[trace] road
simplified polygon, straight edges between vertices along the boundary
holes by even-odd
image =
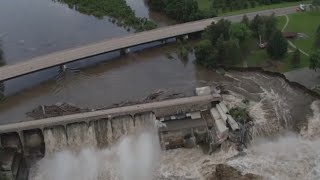
[[[202,20],[170,26],[152,30],[115,38],[104,40],[104,41],[74,48],[48,54],[44,56],[36,57],[32,59],[27,59],[20,63],[15,64],[11,65],[7,65],[0,68],[0,81],[4,81],[21,76],[34,72],[78,60],[90,57],[109,52],[127,48],[132,47],[138,45],[184,35],[196,32],[202,31],[209,25],[213,22],[215,22],[222,18],[228,19],[233,22],[241,21],[244,14],[239,14],[241,15],[236,15],[223,17],[219,17]],[[295,12],[296,6],[292,7],[282,8],[249,13],[245,14],[250,18],[253,18],[256,14],[263,15],[269,15],[273,13],[278,16],[287,14]]]

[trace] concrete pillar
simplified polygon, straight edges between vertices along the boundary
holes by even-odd
[[[162,45],[163,44],[166,44],[167,43],[167,39],[165,39],[161,40]]]
[[[59,66],[61,71],[64,72],[67,70],[67,66],[64,64],[65,65],[61,65]]]
[[[42,129],[34,129],[32,130],[27,130],[23,131],[23,135],[24,141],[23,139],[24,150],[24,154],[28,156],[33,156],[40,157],[44,156],[45,152],[45,146],[43,134],[41,130]]]
[[[188,40],[189,38],[189,36],[188,35],[184,35],[183,38],[183,40]]]
[[[123,48],[125,49],[121,49],[120,52],[121,55],[125,55],[130,53],[130,48]]]
[[[2,134],[0,135],[1,137],[1,144],[3,148],[7,148],[14,149],[18,152],[22,152],[22,145],[21,140],[18,133],[16,132],[11,132],[13,133],[8,133]]]

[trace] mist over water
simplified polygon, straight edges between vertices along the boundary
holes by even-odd
[[[59,152],[46,157],[38,162],[31,173],[30,180],[70,180],[74,179],[81,180],[148,180],[152,179],[155,169],[158,166],[160,154],[160,150],[159,139],[156,133],[150,131],[146,131],[141,133],[124,137],[119,143],[109,148],[99,150],[95,148],[88,148],[82,149],[79,153],[75,153],[69,150]]]

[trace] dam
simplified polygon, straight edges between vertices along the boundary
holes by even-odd
[[[19,175],[26,171],[25,164],[30,164],[30,159],[40,159],[48,155],[68,149],[74,152],[78,152],[85,147],[91,147],[102,149],[110,147],[118,142],[123,137],[147,128],[156,127],[159,137],[160,146],[163,150],[179,148],[192,148],[199,144],[208,144],[208,153],[210,153],[221,143],[228,138],[228,131],[238,132],[239,128],[237,122],[230,116],[221,96],[209,87],[196,88],[194,96],[133,105],[83,113],[55,117],[0,126],[1,148],[2,152],[0,157],[1,171],[2,176],[9,177],[9,179],[19,179]]]

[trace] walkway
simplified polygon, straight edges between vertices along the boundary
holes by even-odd
[[[38,57],[28,60],[24,60],[23,62],[12,65],[7,65],[0,68],[0,81],[4,81],[27,74],[55,66],[65,64],[74,61],[94,56],[101,54],[131,47],[143,44],[161,40],[184,35],[196,32],[202,31],[209,25],[213,22],[218,21],[221,17],[214,18],[208,19],[165,27],[157,29],[134,34],[128,35],[127,36],[110,39],[105,40],[101,42],[87,45],[80,47],[65,50],[49,54],[44,56]],[[257,14],[264,15],[270,15],[274,13],[279,16],[295,12],[295,6],[293,7],[281,8],[277,9],[260,11],[260,12],[247,13],[248,18],[252,18]],[[233,22],[237,21],[241,21],[243,14],[238,15],[223,17]]]
[[[173,114],[182,110],[193,109],[193,108],[199,110],[197,107],[202,108],[203,104],[209,104],[214,101],[221,101],[221,96],[217,94],[211,94],[213,95],[196,96],[180,98],[142,104],[121,107],[95,111],[75,114],[55,117],[37,120],[8,124],[4,125],[0,125],[0,133],[19,132],[24,130],[37,129],[42,129],[48,127],[57,126],[62,125],[62,126],[73,123],[78,122],[86,122],[103,118],[111,118],[116,116],[127,115],[131,115],[139,113],[148,112],[153,112],[157,115],[161,116],[172,111],[172,115]]]
[[[282,27],[282,32],[284,32],[284,31],[287,27],[290,21],[289,17],[287,16],[289,15],[285,15],[286,19],[286,22],[283,28]],[[293,44],[293,42],[292,41],[288,40],[289,45],[296,49],[298,48]],[[309,56],[309,54],[304,51],[300,49],[298,50],[303,54],[307,56]]]

